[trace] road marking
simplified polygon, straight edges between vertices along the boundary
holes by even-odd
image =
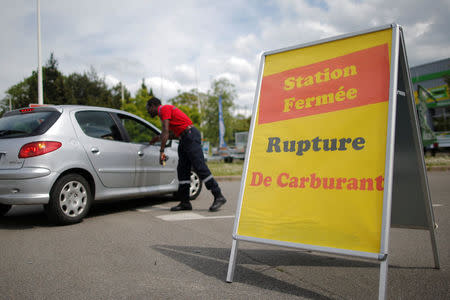
[[[232,218],[236,217],[234,215],[218,216],[205,216],[195,213],[189,212],[185,212],[187,213],[175,213],[157,216],[157,218],[159,218],[166,221],[179,221],[207,219],[217,219]]]
[[[436,207],[441,207],[445,205],[440,204],[434,204],[431,206]]]

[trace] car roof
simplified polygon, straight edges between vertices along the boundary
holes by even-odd
[[[131,116],[151,125],[153,127],[158,130],[161,130],[146,120],[132,113],[123,110],[112,108],[95,106],[81,105],[43,105],[41,106],[25,107],[6,112],[4,116],[19,114],[24,110],[30,110],[32,109],[36,111],[57,111],[61,113],[64,111],[68,112],[80,110],[99,110],[123,114]]]
[[[89,110],[100,110],[112,112],[129,114],[131,114],[127,112],[119,109],[117,109],[106,107],[93,106],[83,105],[44,105],[40,106],[24,107],[9,111],[6,113],[9,114],[16,112],[19,112],[25,110],[29,110],[44,111],[53,110],[58,111],[61,113],[64,111],[69,111],[84,110],[88,109]]]

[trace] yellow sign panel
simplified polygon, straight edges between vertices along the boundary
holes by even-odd
[[[248,163],[237,228],[237,235],[277,241],[374,253],[380,253],[380,246],[388,116],[390,61],[392,28],[384,30],[269,55],[265,59]]]

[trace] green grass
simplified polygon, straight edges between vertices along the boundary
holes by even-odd
[[[233,176],[238,175],[239,177],[242,173],[243,169],[243,160],[234,160],[233,163],[226,163],[222,161],[208,161],[207,164],[211,172],[214,176]]]
[[[434,166],[450,166],[450,154],[440,154],[433,157],[434,156],[429,156],[425,157],[425,160],[427,167]]]

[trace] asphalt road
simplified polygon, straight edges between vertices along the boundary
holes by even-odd
[[[240,181],[221,181],[220,185],[229,201],[218,213],[207,212],[212,198],[205,188],[199,198],[193,202],[194,210],[190,212],[170,213],[167,208],[176,204],[168,198],[144,199],[95,205],[90,215],[82,223],[70,226],[56,227],[49,224],[41,206],[14,207],[7,216],[0,219],[0,299],[378,299],[379,266],[377,262],[308,252],[259,244],[240,242],[234,282],[230,284],[225,282],[231,245],[234,217],[240,185]],[[391,229],[388,292],[388,299],[450,299],[450,240],[450,172],[429,172],[429,179],[436,221],[439,225],[437,236],[441,269],[434,269],[433,256],[428,232],[419,230]]]

